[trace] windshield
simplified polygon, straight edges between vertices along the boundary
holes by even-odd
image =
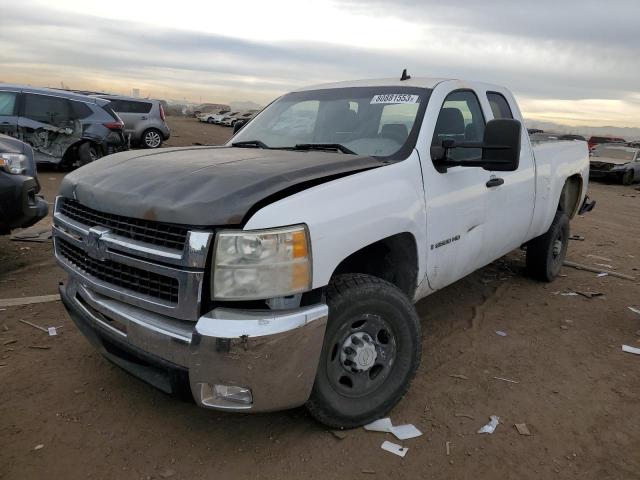
[[[636,153],[636,149],[628,148],[597,147],[593,152],[593,156],[598,157],[604,157],[621,160],[633,161]]]
[[[364,155],[385,157],[395,155],[405,158],[414,146],[430,90],[412,87],[354,87],[346,88],[318,90],[290,93],[277,100],[255,117],[231,140],[230,144],[255,142],[267,148],[292,148],[303,146],[320,148],[324,145],[339,146],[341,151]]]

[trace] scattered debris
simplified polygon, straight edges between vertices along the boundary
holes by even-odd
[[[493,376],[495,377],[491,377],[494,379],[506,382],[518,384],[520,382],[515,380],[499,377]]]
[[[422,434],[413,424],[407,424],[394,427],[389,417],[377,420],[369,424],[364,426],[365,430],[387,433],[391,433],[400,440],[404,440],[421,436]]]
[[[4,342],[3,341],[3,345],[9,345],[17,342],[17,340],[15,339],[11,339],[9,340],[8,340]]]
[[[600,269],[577,263],[569,261],[564,261],[563,265],[580,270],[589,271],[595,273],[605,273],[611,276],[628,280],[635,281],[635,277],[632,276],[610,271],[604,272]],[[611,260],[607,259],[605,260]]]
[[[360,471],[362,472],[360,473],[367,474],[373,474],[377,473],[373,470],[364,469]]]
[[[347,434],[345,431],[337,430],[331,430],[331,434],[336,438],[340,440],[344,440],[348,435]]]
[[[522,435],[530,436],[531,434],[526,424],[524,423],[519,423],[521,424],[516,424],[514,425],[519,434]]]
[[[57,328],[55,327],[48,327],[47,331],[48,331],[49,336],[56,336],[57,334]]]
[[[474,420],[474,417],[472,415],[461,413],[454,413],[454,416],[457,417],[462,417],[467,418],[469,419]]]
[[[610,274],[607,272],[601,272],[597,274],[597,277],[602,277],[607,276]]]
[[[446,455],[449,456],[450,456],[450,441],[446,441]]]
[[[589,299],[592,298],[601,296],[605,295],[601,292],[595,292],[581,291],[577,290],[574,292]]]
[[[585,237],[581,235],[575,234],[569,237],[570,240],[584,241],[585,239]]]
[[[33,450],[36,451],[41,449],[45,447],[44,446],[43,444],[39,444],[35,446]]]
[[[501,330],[494,332],[499,336],[506,337],[507,335],[507,333],[503,331],[499,331]]]
[[[624,352],[640,355],[640,348],[633,347],[626,345],[622,345],[622,351]]]
[[[10,238],[11,241],[22,241],[27,242],[46,243],[50,241],[52,237],[52,229],[50,223],[48,226],[44,226],[39,225],[37,228],[33,227],[27,229],[11,235]]]
[[[41,303],[57,301],[61,300],[59,294],[55,294],[53,295],[47,295],[30,297],[26,297],[7,299],[0,299],[0,307],[20,306],[25,305]]]
[[[168,468],[167,468],[159,472],[160,477],[165,478],[169,478],[175,475],[176,475],[176,471],[172,469]]]
[[[628,309],[635,313],[640,315],[640,309],[639,309],[629,306]]]
[[[40,330],[44,332],[47,332],[47,329],[38,325],[37,325],[25,320],[19,319],[19,322],[23,323]]]
[[[578,293],[571,291],[569,292],[564,292],[560,294],[563,296],[578,296]]]
[[[409,449],[388,441],[384,441],[381,447],[384,450],[399,456],[403,458],[406,454],[408,450]]]
[[[490,422],[485,425],[476,433],[481,434],[482,434],[486,433],[491,434],[494,432],[496,428],[499,423],[499,417],[495,415],[491,415],[490,418]]]
[[[27,348],[36,349],[47,350],[51,348],[50,346],[36,345],[29,345],[29,347]]]
[[[462,374],[451,374],[448,376],[455,378],[463,380],[467,380],[470,379],[466,376]]]

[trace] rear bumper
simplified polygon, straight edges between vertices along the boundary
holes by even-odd
[[[132,374],[168,393],[189,392],[199,406],[223,410],[259,412],[287,409],[304,404],[310,395],[322,346],[329,307],[323,304],[286,311],[265,311],[216,309],[199,318],[197,322],[181,321],[147,311],[99,294],[84,286],[71,276],[68,283],[60,287],[61,297],[71,317],[81,331],[106,357]],[[240,403],[213,394],[215,385],[243,387],[250,390],[252,402]]]
[[[48,212],[48,206],[45,200],[35,194],[40,190],[36,180],[32,177],[20,175],[16,175],[0,172],[0,230],[8,230],[16,228],[25,228],[34,224],[38,221],[46,216]]]

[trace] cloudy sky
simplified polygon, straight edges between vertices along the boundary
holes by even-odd
[[[152,97],[217,102],[251,100],[264,105],[282,93],[302,85],[348,79],[397,76],[406,67],[413,76],[435,76],[474,79],[507,85],[515,92],[527,118],[572,125],[608,125],[640,127],[640,1],[544,0],[485,0],[481,2],[466,0],[260,0],[210,1],[182,0],[175,2],[136,0],[63,0],[49,1],[27,0],[0,0],[0,81],[27,83],[40,86],[59,86],[61,81],[72,88],[103,90],[130,94],[133,87]]]

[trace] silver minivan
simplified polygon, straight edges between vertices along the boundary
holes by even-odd
[[[125,135],[128,135],[132,144],[141,146],[147,148],[159,148],[163,142],[169,139],[170,135],[170,129],[166,122],[166,116],[162,105],[159,100],[137,98],[115,95],[99,95],[100,98],[106,99],[111,101],[111,107],[125,123]]]

